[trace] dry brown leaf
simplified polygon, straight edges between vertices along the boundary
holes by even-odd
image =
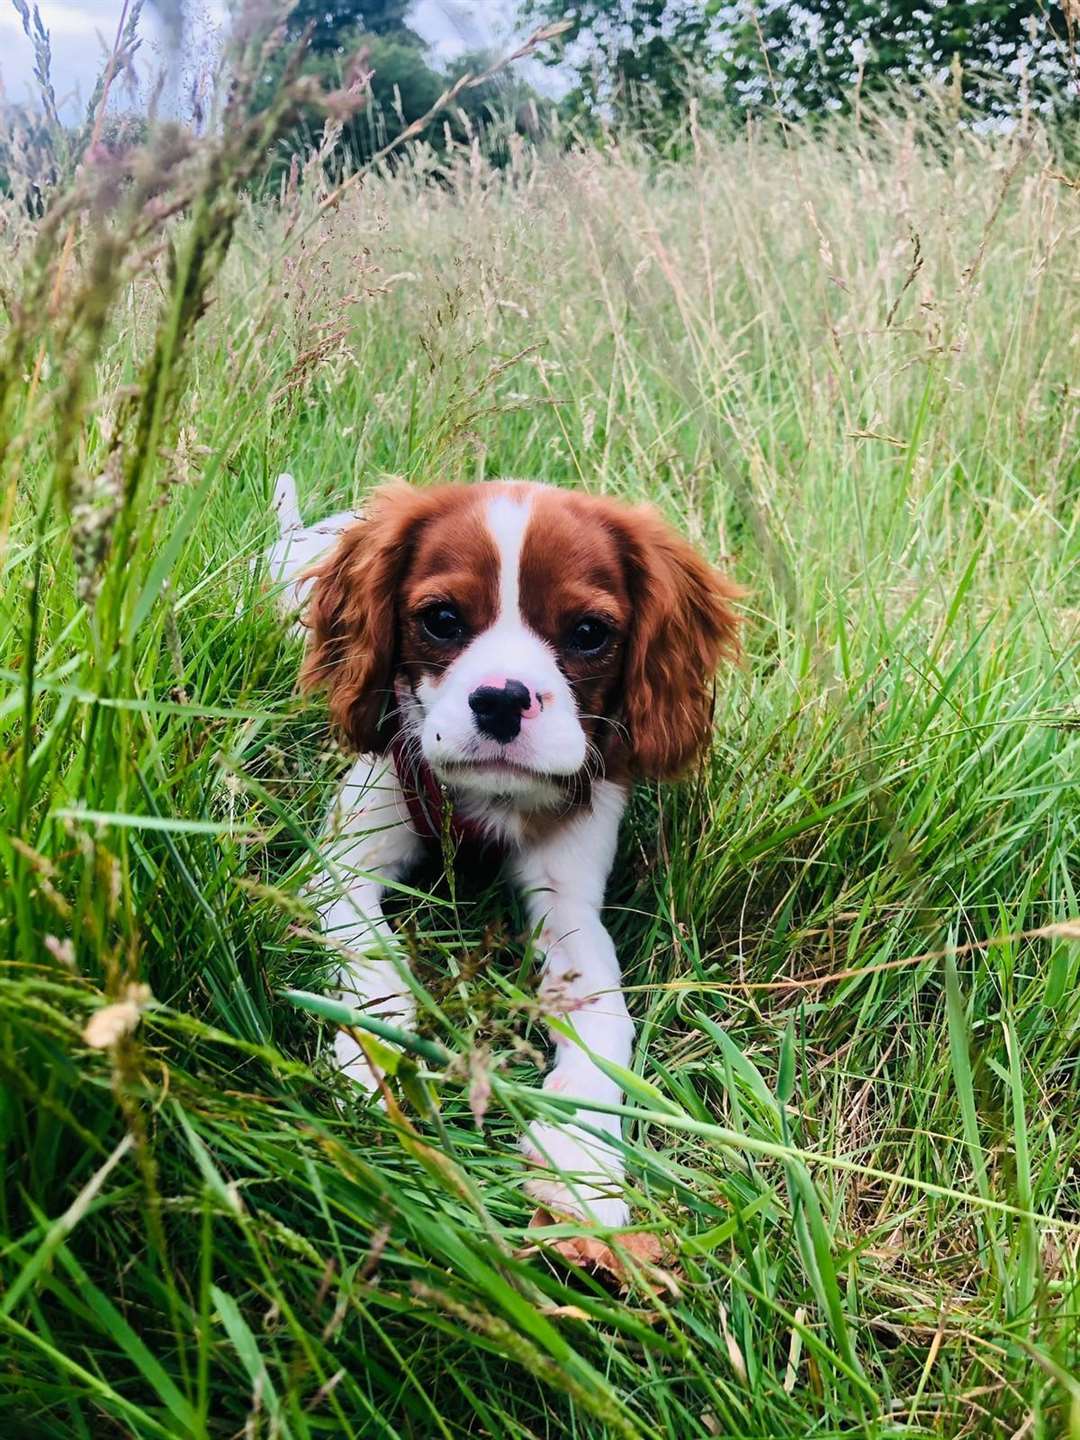
[[[719,1315],[722,1333],[731,1366],[737,1377],[743,1385],[748,1384],[748,1375],[744,1358],[740,1348],[728,1325],[728,1312],[722,1303],[719,1307]]]

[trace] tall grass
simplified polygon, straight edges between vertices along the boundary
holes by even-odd
[[[332,198],[315,167],[276,202],[246,200],[242,180],[267,137],[234,124],[200,145],[166,132],[121,175],[90,163],[41,223],[11,205],[4,217],[3,590],[0,596],[1,1142],[0,1401],[9,1433],[39,1437],[719,1435],[1080,1435],[1077,791],[1080,199],[1037,130],[987,140],[909,109],[809,133],[690,134],[684,158],[667,164],[625,145],[556,154],[519,149],[502,173],[475,146],[439,160],[423,141]],[[665,1237],[665,1273],[636,1276],[622,1294],[559,1267],[531,1231],[515,1134],[540,1105],[532,956],[514,900],[489,876],[423,874],[395,903],[424,990],[423,1045],[399,1065],[390,1109],[363,1108],[327,1065],[329,1026],[310,1012],[333,964],[301,895],[318,861],[318,821],[343,767],[320,709],[294,693],[299,654],[250,562],[269,539],[272,478],[288,467],[311,516],[355,502],[388,473],[419,483],[513,474],[653,501],[748,586],[745,665],[720,683],[714,753],[685,786],[639,793],[625,829],[608,908],[640,1034],[625,1127],[636,1223]]]

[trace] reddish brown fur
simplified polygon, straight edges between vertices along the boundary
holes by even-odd
[[[300,683],[307,688],[327,688],[332,718],[359,751],[385,753],[393,736],[393,681],[399,671],[418,673],[425,665],[438,670],[445,664],[445,654],[434,663],[412,618],[417,610],[450,589],[459,601],[472,607],[479,623],[489,623],[496,605],[497,557],[483,525],[479,493],[474,487],[446,486],[423,490],[396,483],[375,491],[363,518],[346,530],[331,553],[309,572],[316,579],[306,621],[311,631]]]
[[[737,618],[731,603],[740,590],[716,572],[648,506],[631,508],[606,498],[536,488],[521,557],[520,593],[525,622],[553,646],[578,701],[583,724],[603,753],[609,776],[671,778],[686,769],[707,745],[712,717],[712,678],[721,659],[737,653]],[[332,554],[311,572],[317,577],[308,619],[313,632],[301,678],[305,686],[327,686],[332,716],[359,750],[385,752],[394,727],[382,718],[392,710],[393,677],[402,672],[413,685],[422,673],[435,678],[456,657],[430,643],[416,617],[425,606],[445,600],[458,605],[475,635],[496,618],[499,561],[482,514],[495,486],[443,486],[424,491],[397,484],[375,492],[365,518],[345,532]],[[613,626],[614,640],[600,656],[586,657],[564,649],[567,632],[582,615],[601,616]]]
[[[411,558],[400,585],[398,635],[399,651],[398,668],[413,687],[426,674],[435,684],[459,652],[433,642],[419,622],[419,613],[430,605],[452,601],[473,635],[483,633],[495,620],[498,607],[499,560],[495,545],[483,521],[483,502],[487,497],[476,487],[454,487],[453,502],[430,516],[415,538]],[[449,487],[440,487],[439,493],[449,495]]]
[[[536,490],[522,549],[519,591],[523,618],[558,654],[561,667],[575,694],[583,727],[607,761],[613,750],[621,707],[619,694],[627,641],[634,621],[622,545],[619,536],[598,520],[596,500],[575,492]],[[565,639],[576,621],[587,615],[604,619],[613,626],[614,638],[605,651],[592,657],[565,649]]]
[[[629,775],[668,780],[684,772],[708,745],[713,712],[713,678],[721,660],[738,657],[738,618],[732,603],[743,591],[713,568],[649,506],[629,508],[599,499],[596,503],[609,528],[623,536],[634,620],[622,682],[622,715],[629,733],[624,756]]]
[[[712,679],[722,658],[736,657],[738,620],[731,603],[741,591],[706,563],[650,506],[630,507],[603,497],[547,490],[537,492],[522,554],[521,599],[527,622],[557,648],[574,620],[583,614],[599,615],[613,623],[617,637],[605,653],[594,658],[566,655],[562,663],[579,701],[585,725],[605,755],[607,775],[671,779],[685,770],[707,745],[712,719]]]

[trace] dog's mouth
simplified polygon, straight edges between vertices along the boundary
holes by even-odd
[[[549,806],[560,804],[573,777],[541,770],[508,758],[487,757],[460,761],[441,761],[433,767],[437,779],[462,791],[491,799],[503,798],[531,805]]]
[[[486,776],[493,777],[501,775],[511,776],[526,780],[552,782],[561,778],[510,759],[497,757],[439,762],[437,770],[448,779],[460,779],[469,776]]]

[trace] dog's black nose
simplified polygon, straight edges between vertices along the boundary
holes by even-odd
[[[509,743],[520,734],[522,712],[529,708],[531,702],[530,691],[518,680],[510,679],[500,688],[493,685],[481,685],[470,694],[468,703],[474,715],[477,728],[484,734],[504,744]]]

